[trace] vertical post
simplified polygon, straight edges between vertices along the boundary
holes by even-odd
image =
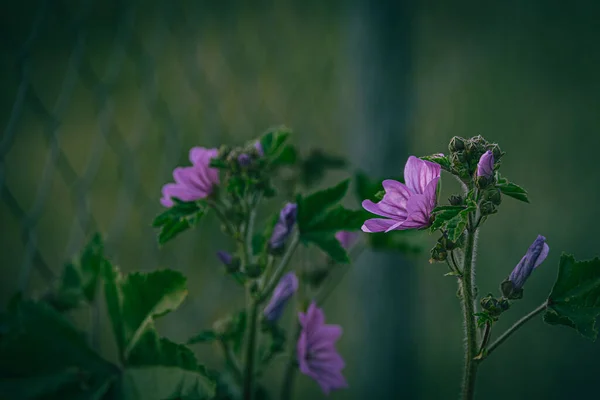
[[[374,3],[367,0],[355,0],[351,11],[347,17],[347,64],[350,69],[348,86],[357,88],[354,93],[343,93],[346,100],[344,116],[347,126],[349,153],[353,164],[375,177],[393,177],[401,174],[408,153],[406,133],[411,113],[410,70],[410,44],[412,8],[407,1],[387,1]],[[356,374],[350,381],[356,398],[395,398],[400,387],[405,398],[413,398],[416,358],[411,326],[414,319],[414,306],[416,273],[401,257],[394,255],[365,253],[355,266],[353,286],[355,303],[351,306],[363,317],[354,328],[361,331],[357,342],[363,344],[354,360],[360,363]]]

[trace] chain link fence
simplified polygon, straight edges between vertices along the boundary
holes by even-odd
[[[334,68],[338,54],[339,29],[332,6],[311,6],[311,18],[304,18],[307,11],[295,10],[290,1],[252,9],[241,4],[206,5],[202,2],[66,1],[27,1],[7,6],[0,26],[2,62],[0,177],[3,261],[7,279],[2,285],[3,302],[16,290],[35,290],[53,279],[63,261],[79,250],[91,232],[103,232],[110,252],[126,269],[192,265],[202,249],[211,248],[190,236],[162,251],[156,246],[150,222],[159,209],[160,188],[177,164],[185,163],[188,148],[197,144],[210,146],[247,140],[274,124],[287,123],[299,133],[295,140],[305,143],[316,137],[324,138],[324,146],[333,146],[339,110],[332,106],[339,95],[340,74]]]

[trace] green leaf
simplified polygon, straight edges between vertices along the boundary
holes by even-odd
[[[468,211],[462,211],[447,222],[446,227],[447,231],[448,239],[455,242],[460,238],[466,228],[468,221]]]
[[[163,245],[181,233],[195,226],[203,216],[207,210],[207,204],[201,201],[193,202],[183,202],[177,199],[173,199],[175,204],[171,207],[156,217],[153,222],[153,227],[160,228],[158,239],[159,244]]]
[[[71,263],[67,263],[62,270],[57,289],[51,294],[46,296],[45,300],[55,308],[60,311],[66,311],[76,307],[83,301],[93,302],[97,289],[99,276],[108,262],[103,253],[103,243],[100,235],[96,233],[84,248],[80,255],[75,257]]]
[[[309,233],[300,237],[306,243],[312,243],[316,245],[327,254],[330,256],[333,261],[345,264],[351,263],[349,257],[345,249],[341,245],[334,235],[329,233]]]
[[[595,326],[596,319],[600,313],[600,258],[583,261],[578,261],[571,255],[563,253],[560,258],[558,277],[548,299],[548,305],[543,321],[553,325],[561,324],[574,328],[582,335],[591,340],[595,340],[598,332]]]
[[[441,154],[434,154],[434,155],[419,157],[423,160],[433,162],[440,165],[444,170],[448,171],[452,171],[451,163],[448,156],[445,156]]]
[[[190,345],[202,343],[209,343],[213,342],[218,339],[218,336],[215,331],[211,330],[205,330],[196,335],[189,339],[188,338],[187,344]]]
[[[468,198],[466,206],[450,206],[452,205],[436,207],[432,212],[435,216],[434,221],[429,231],[433,232],[439,229],[445,229],[447,232],[448,239],[455,242],[459,239],[467,226],[469,213],[476,210],[477,206],[475,202],[469,199]]]
[[[63,315],[47,304],[28,301],[16,301],[9,313],[5,315],[6,331],[2,336],[0,342],[0,392],[2,398],[12,399],[67,398],[101,398],[119,373],[118,368],[104,360],[87,345],[85,336],[71,325]]]
[[[147,328],[151,326],[153,320],[177,308],[187,295],[186,285],[186,279],[181,273],[171,270],[162,270],[149,273],[132,273],[123,278],[118,271],[113,269],[107,272],[105,288],[107,307],[119,349],[123,359],[127,359],[129,353]]]
[[[501,177],[499,173],[496,174],[497,182],[496,186],[503,194],[521,201],[529,203],[528,194],[526,190],[519,186],[509,181],[505,178]]]
[[[333,234],[343,230],[346,231],[352,231],[359,230],[363,224],[365,220],[369,218],[369,214],[363,210],[349,210],[340,205],[337,205],[319,218],[315,219],[304,228],[304,233],[322,233],[329,232]]]
[[[309,188],[315,185],[323,179],[328,170],[337,170],[345,168],[347,163],[343,158],[325,153],[320,150],[313,150],[309,155],[302,163],[300,167],[300,181],[305,187]]]
[[[460,213],[467,208],[464,206],[441,206],[435,208],[432,212],[435,218],[430,228],[430,231],[433,232],[439,229],[447,224],[450,220],[454,218]]]
[[[334,186],[314,193],[305,197],[300,197],[298,201],[298,213],[297,220],[298,226],[301,232],[305,229],[315,220],[321,216],[328,209],[340,201],[346,195],[350,181],[347,179]]]
[[[275,157],[275,158],[271,163],[276,166],[293,165],[298,161],[298,155],[296,150],[293,145],[287,145],[282,148],[281,152]]]
[[[279,152],[291,133],[290,129],[284,126],[279,127],[271,129],[261,136],[260,141],[265,157],[272,157]]]

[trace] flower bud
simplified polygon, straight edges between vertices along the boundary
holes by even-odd
[[[261,141],[256,141],[254,145],[254,149],[255,148],[257,152],[260,157],[264,156],[264,151],[261,143],[259,142]]]
[[[489,188],[484,194],[484,199],[489,201],[493,204],[497,206],[501,204],[502,199],[502,195],[500,190],[496,188]]]
[[[453,153],[455,152],[462,151],[465,149],[465,139],[461,137],[455,136],[451,139],[449,146],[449,151]]]
[[[245,153],[243,153],[239,155],[237,159],[238,160],[238,164],[242,167],[246,167],[250,165],[252,161],[251,157],[247,154]]]
[[[517,295],[522,289],[525,283],[535,268],[537,268],[546,258],[549,252],[549,246],[547,245],[545,237],[539,235],[527,251],[525,255],[513,270],[510,275],[507,281],[503,282],[501,289],[504,295],[509,299]]]
[[[340,231],[335,234],[336,239],[337,239],[340,243],[344,249],[348,249],[354,245],[354,244],[357,240],[359,236],[359,233],[355,232],[347,231]]]
[[[280,318],[284,308],[289,299],[298,289],[298,280],[296,276],[292,271],[282,277],[275,289],[267,306],[265,307],[264,312],[265,319],[272,322],[277,320]]]
[[[449,203],[454,206],[464,205],[464,199],[459,195],[451,195],[449,199]]]
[[[296,221],[297,209],[297,205],[294,203],[287,203],[280,213],[279,219],[275,226],[271,237],[269,241],[269,249],[275,252],[280,251],[284,247],[286,239],[288,238],[292,231]]]
[[[238,271],[240,266],[240,259],[237,257],[232,256],[230,253],[223,251],[219,251],[218,250],[217,255],[220,261],[225,265],[227,272],[232,273]]]
[[[501,157],[506,153],[502,151],[498,144],[492,144],[488,146],[488,150],[491,150],[495,161],[499,161]]]
[[[490,201],[483,201],[480,206],[480,210],[482,215],[486,216],[487,215],[491,215],[497,212],[497,207]]]
[[[439,243],[437,243],[435,247],[431,250],[431,260],[434,261],[442,262],[446,260],[447,258],[447,250]]]
[[[480,157],[477,167],[477,177],[493,178],[494,173],[494,162],[495,164],[494,157],[492,151],[488,150]]]

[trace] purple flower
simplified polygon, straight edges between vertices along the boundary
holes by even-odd
[[[491,178],[494,173],[494,161],[495,163],[494,157],[492,151],[488,150],[481,156],[477,166],[477,177]]]
[[[298,280],[296,276],[292,271],[283,276],[276,287],[268,304],[265,308],[264,311],[265,318],[269,321],[275,321],[279,319],[288,300],[298,289]]]
[[[323,311],[312,301],[306,313],[299,312],[299,319],[302,329],[297,345],[297,354],[300,371],[315,380],[321,387],[325,394],[329,394],[330,391],[348,387],[347,383],[340,371],[346,366],[343,360],[335,348],[335,343],[342,334],[342,328],[338,325],[329,325],[324,323],[325,318]]]
[[[261,141],[256,141],[254,145],[254,146],[257,151],[259,156],[264,156],[264,151],[261,143],[259,142]]]
[[[227,266],[231,264],[233,260],[233,258],[231,254],[227,252],[223,251],[218,251],[217,254],[217,256],[222,263]]]
[[[189,153],[189,158],[192,163],[191,167],[177,167],[173,172],[175,183],[170,183],[163,185],[162,192],[161,204],[166,207],[172,207],[174,203],[172,199],[174,197],[184,201],[194,201],[205,198],[211,194],[214,186],[219,183],[219,173],[218,169],[210,167],[210,160],[218,155],[218,149],[209,149],[202,147],[193,147]]]
[[[296,221],[297,207],[296,203],[287,203],[281,211],[280,214],[279,219],[275,226],[269,241],[270,248],[274,250],[280,250],[284,245],[286,240],[290,234]]]
[[[392,180],[383,180],[383,186],[386,192],[383,198],[378,204],[366,199],[362,204],[363,208],[372,213],[387,218],[375,218],[367,220],[362,227],[362,231],[370,233],[395,230],[402,230],[427,227],[430,223],[430,214],[436,204],[436,191],[441,169],[440,165],[411,156],[407,161],[404,171],[405,184]]]
[[[340,231],[335,234],[336,239],[340,242],[343,248],[346,249],[350,248],[356,241],[358,238],[359,233],[355,232],[347,231]]]
[[[546,243],[546,237],[539,235],[538,236],[529,248],[524,256],[513,270],[510,275],[508,280],[513,283],[514,290],[520,290],[535,268],[539,266],[546,258],[549,252],[549,247]]]

